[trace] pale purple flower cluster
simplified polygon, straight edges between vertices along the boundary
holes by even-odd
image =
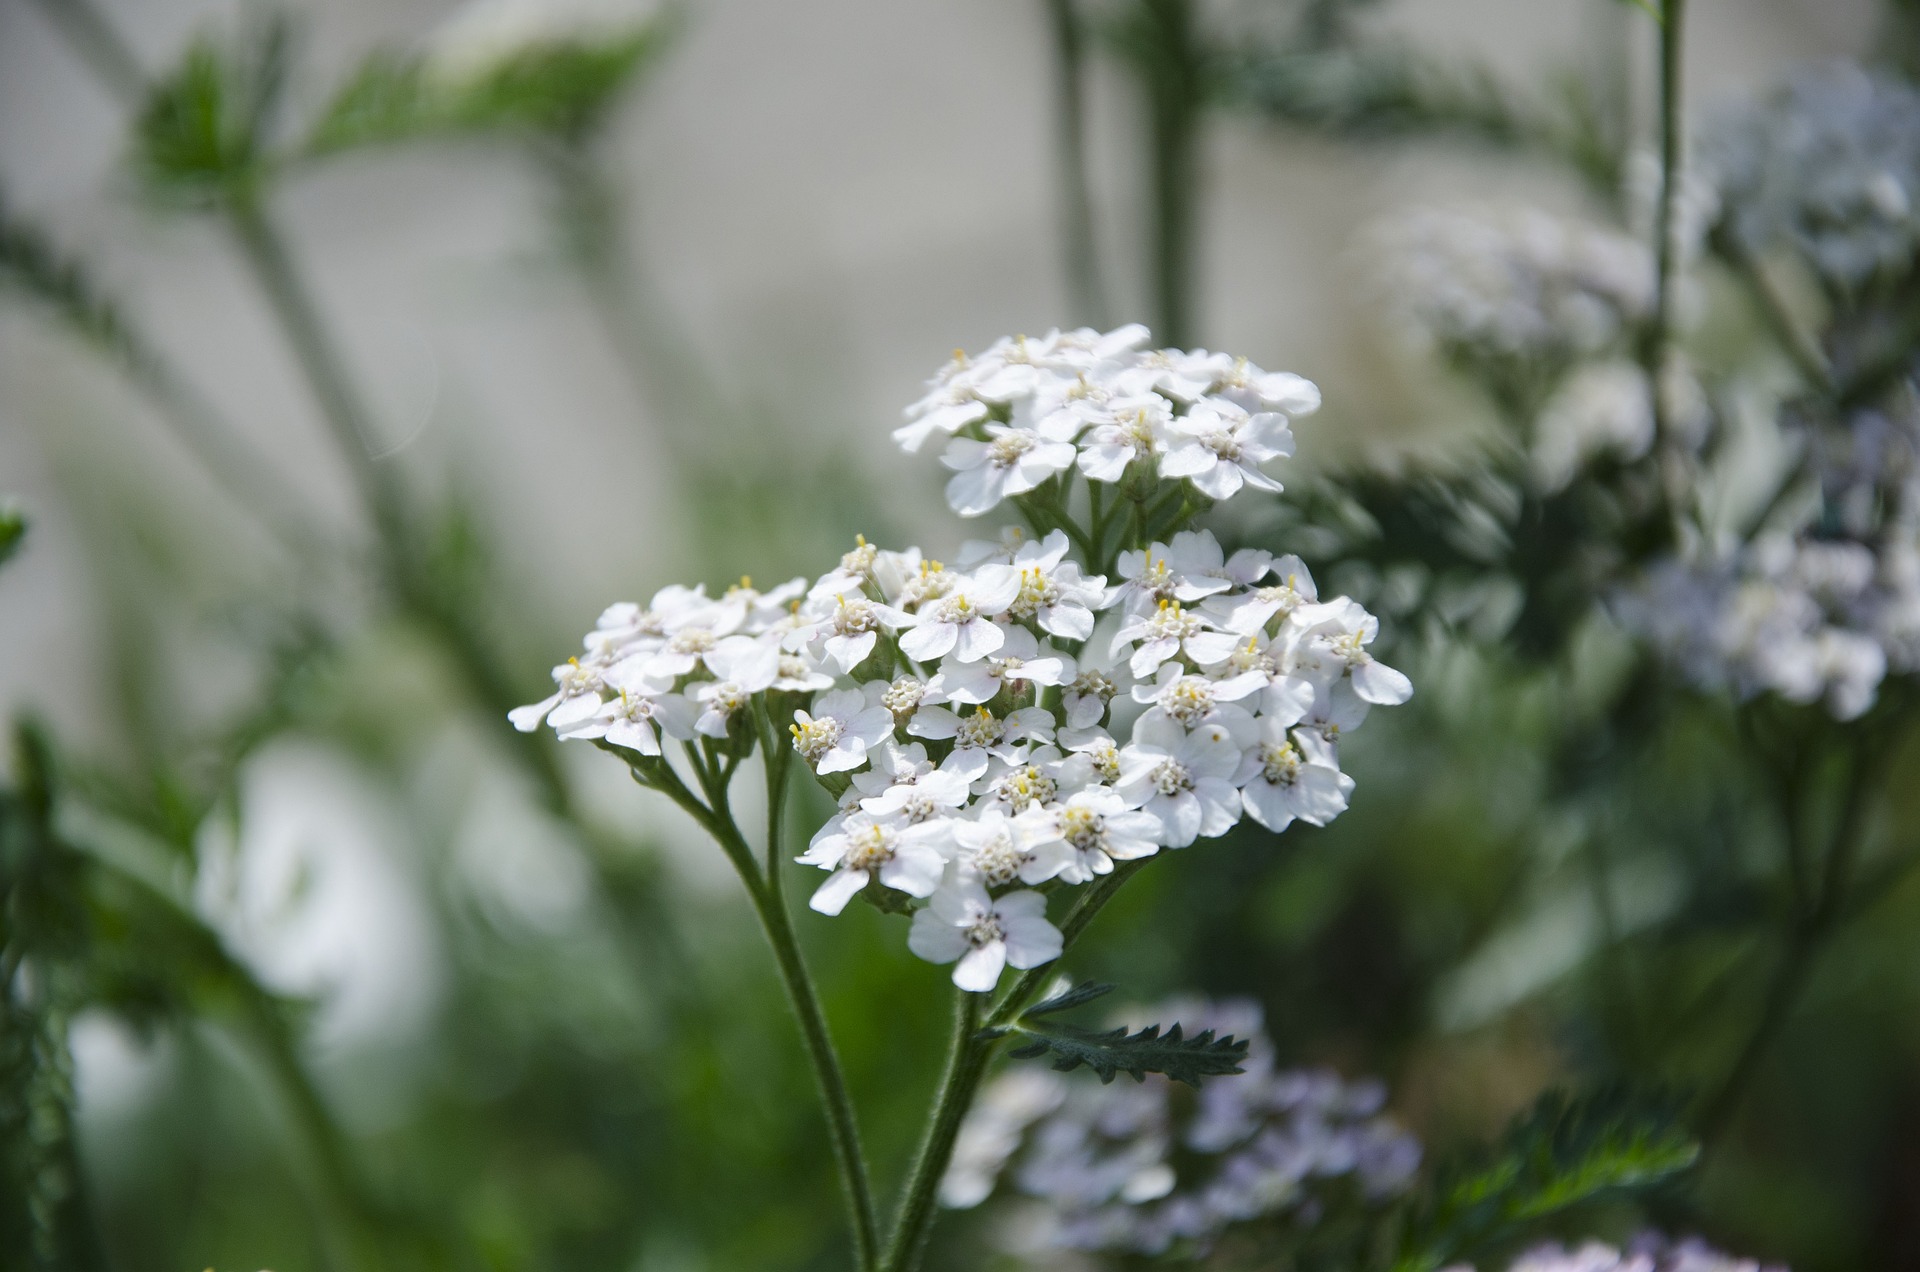
[[[1920,244],[1916,200],[1920,198],[1920,92],[1904,83],[1848,62],[1803,67],[1769,98],[1724,112],[1703,131],[1700,166],[1718,188],[1723,226],[1745,249],[1758,255],[1779,247],[1795,250],[1827,285],[1849,292],[1912,269]]]
[[[1235,1226],[1264,1220],[1312,1224],[1327,1190],[1344,1181],[1370,1202],[1392,1198],[1410,1188],[1422,1157],[1419,1143],[1382,1112],[1386,1095],[1378,1082],[1346,1082],[1327,1070],[1276,1070],[1257,1005],[1241,1001],[1169,1003],[1151,1017],[1251,1040],[1243,1074],[1209,1080],[1192,1100],[1177,1098],[1175,1085],[1161,1077],[1102,1085],[1087,1076],[1014,1068],[986,1088],[965,1123],[940,1196],[951,1207],[973,1207],[1002,1188],[1027,1201],[1007,1214],[1007,1243],[1040,1264],[1063,1249],[1108,1254],[1201,1253]]]
[[[1671,559],[1656,565],[1638,587],[1616,594],[1612,608],[1617,621],[1649,643],[1696,687],[1746,698],[1768,692],[1797,703],[1822,702],[1836,719],[1851,720],[1872,707],[1885,676],[1920,671],[1920,553],[1909,543],[1876,551],[1860,541],[1775,537],[1756,539],[1720,561],[1700,564]]]
[[[1506,1272],[1787,1272],[1783,1265],[1764,1265],[1756,1260],[1727,1255],[1712,1248],[1697,1238],[1673,1241],[1649,1232],[1638,1237],[1623,1250],[1594,1240],[1573,1248],[1555,1244],[1542,1245],[1522,1254],[1509,1264]],[[1470,1272],[1470,1268],[1448,1269],[1448,1272]]]

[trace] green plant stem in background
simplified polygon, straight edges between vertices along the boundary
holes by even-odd
[[[1819,959],[1860,909],[1854,902],[1854,875],[1881,780],[1891,761],[1892,746],[1869,726],[1845,748],[1846,777],[1837,817],[1816,862],[1806,845],[1804,819],[1811,801],[1805,788],[1812,765],[1795,765],[1774,782],[1785,836],[1793,902],[1783,947],[1763,997],[1760,1014],[1722,1082],[1700,1102],[1699,1136],[1706,1145],[1718,1143],[1734,1119],[1763,1062],[1798,1005]]]
[[[886,1272],[911,1272],[918,1267],[932,1223],[939,1184],[947,1169],[959,1129],[1001,1038],[1058,970],[1059,960],[1021,973],[982,1022],[978,996],[961,992],[954,1037],[928,1126],[909,1173],[881,1268]],[[1122,885],[1145,865],[1145,860],[1120,864],[1079,898],[1061,925],[1063,958]]]
[[[799,1023],[805,1050],[819,1091],[846,1200],[857,1270],[868,1272],[877,1266],[878,1232],[870,1180],[855,1113],[843,1069],[778,883],[773,881],[777,839],[770,837],[765,875],[726,803],[726,783],[731,774],[715,774],[689,745],[688,754],[707,799],[695,795],[663,759],[632,771],[638,782],[667,795],[705,829],[726,854],[740,878],[775,957],[782,983]],[[770,833],[784,819],[785,771],[791,761],[767,752]]]
[[[1186,348],[1194,342],[1194,299],[1196,281],[1199,130],[1205,86],[1192,0],[1138,0],[1138,29],[1133,38],[1132,54],[1144,82],[1149,114],[1150,281],[1157,339],[1166,346]]]
[[[228,220],[243,258],[265,296],[364,499],[390,555],[406,538],[400,497],[392,475],[375,458],[377,439],[370,413],[346,369],[343,356],[335,344],[278,231],[257,195],[250,193],[227,201]]]
[[[1107,325],[1108,306],[1101,274],[1087,141],[1085,29],[1074,0],[1046,0],[1054,62],[1055,156],[1061,239],[1073,321],[1103,328]]]
[[[1659,129],[1660,177],[1654,218],[1655,292],[1653,320],[1644,342],[1642,363],[1651,387],[1655,434],[1664,450],[1671,454],[1675,445],[1669,405],[1662,387],[1673,341],[1675,274],[1675,216],[1681,178],[1683,131],[1682,80],[1686,0],[1664,0],[1657,29],[1659,45]]]
[[[101,83],[127,108],[137,107],[146,93],[147,79],[132,51],[88,0],[36,0],[40,9]]]

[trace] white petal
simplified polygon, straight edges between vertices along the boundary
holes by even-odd
[[[1008,951],[1005,942],[993,941],[971,950],[959,959],[952,976],[953,983],[963,990],[975,993],[988,993],[995,987],[1006,964]]]
[[[809,902],[809,907],[820,913],[831,916],[840,914],[848,902],[870,882],[870,874],[863,870],[843,869],[834,872],[814,893]]]

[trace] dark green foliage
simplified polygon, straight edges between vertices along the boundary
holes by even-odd
[[[1095,1000],[1112,992],[1116,986],[1087,980],[1051,996],[1024,1011],[1022,1018],[1026,1020],[1071,1009]]]
[[[1101,1032],[1063,1023],[1034,1023],[1036,1017],[1045,1017],[1097,999],[1114,987],[1088,981],[1038,1004],[1023,1015],[1017,1033],[1023,1040],[1008,1051],[1016,1059],[1033,1059],[1051,1054],[1051,1068],[1065,1072],[1084,1066],[1093,1070],[1105,1084],[1122,1071],[1143,1082],[1147,1073],[1157,1073],[1197,1088],[1203,1078],[1241,1073],[1249,1042],[1228,1036],[1216,1039],[1211,1028],[1187,1038],[1177,1022],[1162,1034],[1160,1025],[1150,1025],[1131,1035],[1123,1026]]]
[[[592,41],[555,41],[530,45],[510,57],[464,77],[438,76],[426,60],[382,50],[370,56],[337,94],[314,127],[304,149],[319,156],[355,148],[448,136],[511,133],[579,140],[595,130],[663,44],[665,32],[652,23],[621,37]]]
[[[0,564],[10,559],[18,550],[24,540],[27,524],[25,517],[18,509],[9,505],[0,504]]]
[[[1700,1148],[1677,1122],[1672,1106],[1613,1091],[1580,1100],[1552,1091],[1512,1127],[1491,1155],[1441,1171],[1428,1202],[1406,1227],[1396,1268],[1402,1272],[1421,1272],[1472,1257],[1578,1205],[1611,1195],[1657,1185],[1693,1165]]]
[[[193,42],[176,71],[154,86],[136,127],[132,166],[148,191],[157,198],[197,205],[253,197],[276,161],[275,136],[290,62],[291,32],[284,18],[268,18],[246,25],[229,45],[204,37]]]
[[[104,295],[80,261],[62,252],[41,227],[14,212],[0,189],[0,287],[48,306],[58,317],[91,343],[115,351],[128,347],[127,329],[113,303]]]

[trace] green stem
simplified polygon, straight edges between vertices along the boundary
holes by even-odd
[[[1660,180],[1655,217],[1655,298],[1653,319],[1644,343],[1643,363],[1652,391],[1656,435],[1664,446],[1672,446],[1672,423],[1660,385],[1671,350],[1674,323],[1675,257],[1674,226],[1679,190],[1683,123],[1682,92],[1683,29],[1686,0],[1664,0],[1659,30],[1660,136]]]
[[[752,850],[724,805],[724,792],[710,792],[716,806],[701,803],[663,760],[654,768],[634,774],[644,784],[663,792],[689,813],[716,840],[739,874],[776,961],[785,990],[798,1021],[827,1120],[830,1140],[843,1185],[855,1251],[855,1267],[863,1272],[876,1268],[878,1237],[870,1180],[850,1093],[819,999],[777,884],[762,878]],[[782,804],[769,809],[770,827],[782,816]],[[770,798],[774,757],[768,755]]]
[[[963,993],[952,1046],[934,1104],[934,1114],[911,1167],[883,1264],[884,1272],[912,1272],[918,1265],[933,1218],[939,1182],[945,1174],[959,1129],[1004,1030],[1010,1026],[1057,970],[1057,962],[1025,971],[1002,996],[982,1024],[977,997]],[[1144,861],[1123,863],[1111,873],[1088,886],[1062,924],[1062,958],[1122,885],[1145,865]]]
[[[390,557],[401,551],[404,543],[400,496],[390,475],[373,457],[376,437],[370,413],[359,394],[284,241],[257,198],[247,194],[227,203],[228,219],[244,259],[265,296],[344,458],[348,463]]]
[[[1070,302],[1077,320],[1104,327],[1108,310],[1100,272],[1087,149],[1084,72],[1086,59],[1083,23],[1072,0],[1047,0],[1054,59],[1055,146],[1059,180],[1060,228]]]
[[[147,94],[147,77],[127,44],[88,0],[39,0],[39,7],[97,79],[124,107],[137,108]]]
[[[1200,59],[1191,0],[1139,0],[1142,29],[1137,56],[1142,59],[1150,112],[1151,275],[1158,343],[1171,347],[1187,347],[1193,339],[1199,117],[1202,95]]]

